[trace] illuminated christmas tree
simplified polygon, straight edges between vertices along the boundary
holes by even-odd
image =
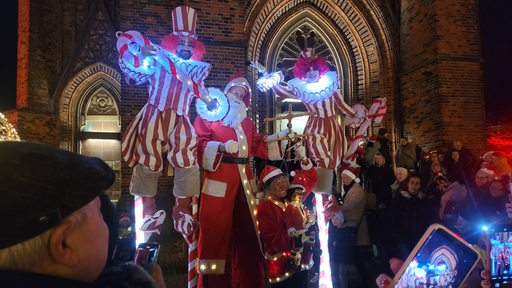
[[[11,141],[15,140],[19,142],[20,138],[17,133],[17,132],[11,123],[10,124],[2,113],[0,113],[0,141],[5,141],[9,140]]]

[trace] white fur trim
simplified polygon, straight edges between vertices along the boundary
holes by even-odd
[[[209,179],[205,179],[204,185],[203,186],[202,193],[215,197],[224,198],[226,194],[227,184],[227,183],[215,180]]]
[[[342,171],[342,174],[344,174],[348,176],[352,179],[354,180],[358,177],[351,171],[346,169]]]
[[[277,176],[283,174],[282,170],[278,168],[275,169],[269,173],[264,177],[263,176],[262,182],[264,183],[271,178],[275,176]]]
[[[478,170],[481,171],[489,175],[495,175],[495,172],[492,170],[485,167],[483,167]]]
[[[301,188],[299,189],[305,190],[305,187],[303,185],[297,184],[291,184],[289,187],[289,189],[296,189]]]
[[[218,153],[218,149],[221,142],[213,141],[209,141],[206,145],[204,153],[202,159],[202,167],[206,170],[210,171],[214,171],[218,168],[220,161],[218,161],[217,165],[215,165],[215,161],[217,157]]]
[[[281,160],[283,156],[279,145],[280,142],[278,141],[268,141],[267,144],[268,156],[269,160],[275,161],[276,160]],[[266,140],[276,139],[277,137],[276,133],[271,135],[267,136]]]
[[[308,163],[307,165],[303,165],[301,161],[301,166],[303,170],[311,170],[309,169],[313,168],[312,160],[311,162],[308,158]]]
[[[292,227],[288,229],[287,232],[289,236],[291,236],[298,235],[297,230],[293,227]]]

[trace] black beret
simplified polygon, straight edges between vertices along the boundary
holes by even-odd
[[[25,142],[6,141],[0,143],[0,232],[0,249],[14,245],[34,237],[59,224],[63,219],[90,202],[113,184],[115,177],[113,170],[101,159],[80,155],[45,144]]]

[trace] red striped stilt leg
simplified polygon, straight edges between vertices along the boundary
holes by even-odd
[[[194,234],[189,237],[193,238],[189,241],[188,260],[188,288],[193,288],[197,287],[198,275],[197,264],[198,260],[197,247],[197,241],[199,230],[198,232],[199,227],[197,227],[193,233]],[[193,196],[192,201],[192,217],[196,222],[198,219],[198,196]]]

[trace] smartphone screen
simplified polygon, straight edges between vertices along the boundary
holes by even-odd
[[[399,272],[395,277],[394,281],[397,287],[460,287],[479,260],[479,254],[472,246],[442,225],[435,224],[430,226],[407,259]]]
[[[489,262],[491,275],[492,287],[503,287],[507,282],[509,287],[512,282],[512,224],[507,225],[501,225],[491,228],[489,235],[489,240],[490,248],[489,254],[490,260]]]
[[[153,242],[146,242],[138,245],[137,250],[135,256],[134,262],[144,268],[147,272],[151,274],[153,269],[154,264],[156,263],[159,250],[160,246],[159,243]]]

